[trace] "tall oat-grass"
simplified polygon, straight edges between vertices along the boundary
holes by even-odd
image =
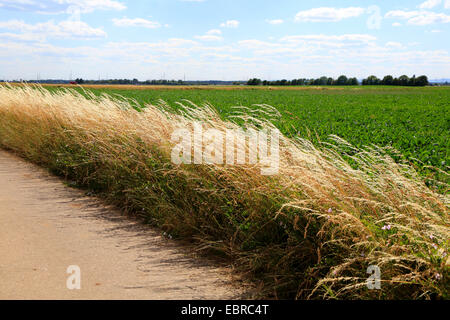
[[[82,94],[68,88],[52,93],[40,87],[1,85],[0,90],[0,146],[11,150],[94,192],[174,237],[189,240],[202,252],[216,256],[233,265],[241,276],[258,284],[258,297],[268,298],[327,299],[420,299],[449,298],[449,218],[449,193],[438,193],[428,187],[411,166],[405,163],[396,163],[389,155],[394,151],[374,146],[359,150],[337,137],[331,137],[329,143],[318,146],[302,138],[280,137],[280,171],[276,176],[263,176],[258,165],[174,165],[171,161],[171,135],[176,129],[191,127],[194,121],[201,121],[205,126],[222,130],[242,127],[274,129],[270,119],[277,116],[276,110],[267,106],[238,109],[234,118],[224,121],[211,106],[198,107],[186,102],[173,109],[165,104],[140,106],[135,102],[120,97],[96,96],[89,92]],[[367,289],[367,270],[373,264],[381,269],[381,290]]]

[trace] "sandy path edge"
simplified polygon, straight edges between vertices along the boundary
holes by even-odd
[[[187,248],[161,237],[159,232],[123,216],[118,210],[104,205],[100,200],[85,196],[82,191],[65,186],[61,180],[52,176],[42,169],[0,149],[0,299],[240,299],[245,290],[238,289],[231,279],[231,270],[215,266],[206,260],[185,255]],[[69,276],[67,269],[70,265],[79,266],[81,271],[81,290],[68,290],[66,283]]]

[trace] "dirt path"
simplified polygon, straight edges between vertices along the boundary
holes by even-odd
[[[0,150],[0,299],[225,299],[240,298],[240,293],[230,285],[230,270],[212,266],[201,259],[194,259],[183,253],[186,249],[161,237],[159,232],[124,217],[115,209],[105,206],[98,200],[88,197],[81,191],[67,187],[57,178],[51,176],[41,169],[9,153]],[[67,268],[72,265],[79,266],[81,273],[81,290],[69,290],[66,284],[68,277]]]

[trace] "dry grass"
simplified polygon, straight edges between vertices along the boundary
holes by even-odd
[[[221,120],[213,108],[180,105],[177,112],[163,104],[135,110],[133,102],[91,95],[86,98],[72,90],[66,89],[53,93],[37,88],[0,86],[0,146],[10,149],[101,195],[110,201],[154,224],[172,236],[192,240],[202,252],[214,254],[235,265],[241,273],[261,285],[261,296],[270,298],[405,299],[448,298],[449,198],[428,188],[408,164],[395,163],[382,148],[374,147],[358,150],[335,136],[332,143],[318,147],[303,139],[280,138],[280,173],[275,176],[262,176],[258,166],[201,165],[173,165],[170,160],[172,132],[178,128],[190,127],[194,121],[202,121],[206,126],[220,129],[241,127],[237,123]],[[249,128],[274,128],[269,119],[277,113],[268,106],[260,106],[259,112],[243,109],[237,112],[238,122]],[[368,265],[378,265],[381,270],[381,290],[368,290],[366,285]]]

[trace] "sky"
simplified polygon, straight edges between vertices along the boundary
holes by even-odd
[[[450,0],[343,0],[339,1],[321,0],[310,1],[294,0],[263,1],[257,0],[20,0],[0,0],[0,79],[12,80],[59,79],[108,79],[113,78],[211,80],[247,80],[254,77],[269,80],[303,78],[316,78],[322,76],[337,77],[342,74],[361,79],[370,75],[428,75],[430,79],[450,78]]]

